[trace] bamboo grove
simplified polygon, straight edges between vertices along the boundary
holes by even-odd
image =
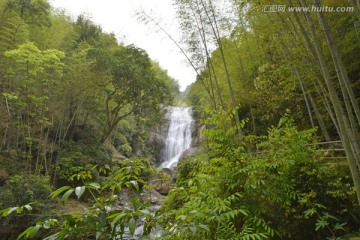
[[[178,11],[184,32],[184,39],[193,63],[200,72],[197,81],[190,89],[190,98],[193,104],[201,108],[210,107],[215,110],[236,111],[234,116],[237,127],[241,132],[240,119],[250,119],[246,131],[255,134],[262,134],[267,128],[275,123],[286,109],[290,109],[301,127],[318,127],[318,137],[323,141],[341,140],[345,150],[355,187],[360,201],[359,170],[359,98],[358,94],[359,82],[358,58],[359,48],[359,31],[358,27],[359,15],[359,7],[355,2],[339,1],[278,1],[272,5],[265,1],[254,3],[250,1],[231,1],[223,3],[215,1],[177,1]],[[345,6],[351,6],[352,12],[335,13],[296,11],[273,12],[263,11],[272,6],[298,7]]]

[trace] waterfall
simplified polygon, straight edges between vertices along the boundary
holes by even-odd
[[[160,166],[160,168],[171,168],[176,167],[181,156],[184,151],[190,148],[192,139],[192,133],[191,128],[193,123],[193,119],[191,115],[192,108],[188,107],[172,107],[168,110],[171,111],[169,128],[165,145],[164,155],[164,160]]]

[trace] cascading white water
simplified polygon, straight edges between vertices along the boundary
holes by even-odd
[[[164,161],[160,166],[160,168],[171,168],[176,167],[181,156],[184,151],[191,147],[192,135],[191,128],[193,123],[193,119],[191,115],[192,108],[188,107],[172,107],[168,110],[171,111],[169,128],[165,145],[164,157]]]

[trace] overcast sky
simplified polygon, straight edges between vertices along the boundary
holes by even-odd
[[[129,44],[133,44],[147,51],[150,57],[154,60],[158,61],[162,67],[167,70],[170,76],[179,81],[182,91],[189,84],[195,80],[195,73],[188,65],[185,58],[177,47],[161,32],[156,32],[156,29],[152,26],[139,23],[135,15],[136,11],[142,9],[161,19],[162,25],[176,39],[180,39],[178,25],[175,15],[175,11],[172,5],[172,0],[49,0],[55,8],[62,8],[75,18],[80,14],[86,14],[92,21],[101,26],[104,31],[114,33],[120,41]]]

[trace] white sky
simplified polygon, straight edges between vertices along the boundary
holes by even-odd
[[[149,25],[147,26],[138,22],[135,13],[137,10],[142,9],[156,17],[161,19],[162,26],[176,39],[180,39],[178,24],[175,15],[175,10],[172,5],[172,0],[50,0],[53,7],[65,9],[74,18],[80,14],[86,14],[95,23],[101,26],[104,31],[110,33],[114,33],[120,41],[126,44],[133,44],[147,51],[150,57],[160,63],[161,67],[167,70],[169,75],[178,81],[182,91],[188,85],[195,80],[195,72],[189,67],[185,57],[181,53],[179,49],[161,32],[156,32],[155,26]]]

